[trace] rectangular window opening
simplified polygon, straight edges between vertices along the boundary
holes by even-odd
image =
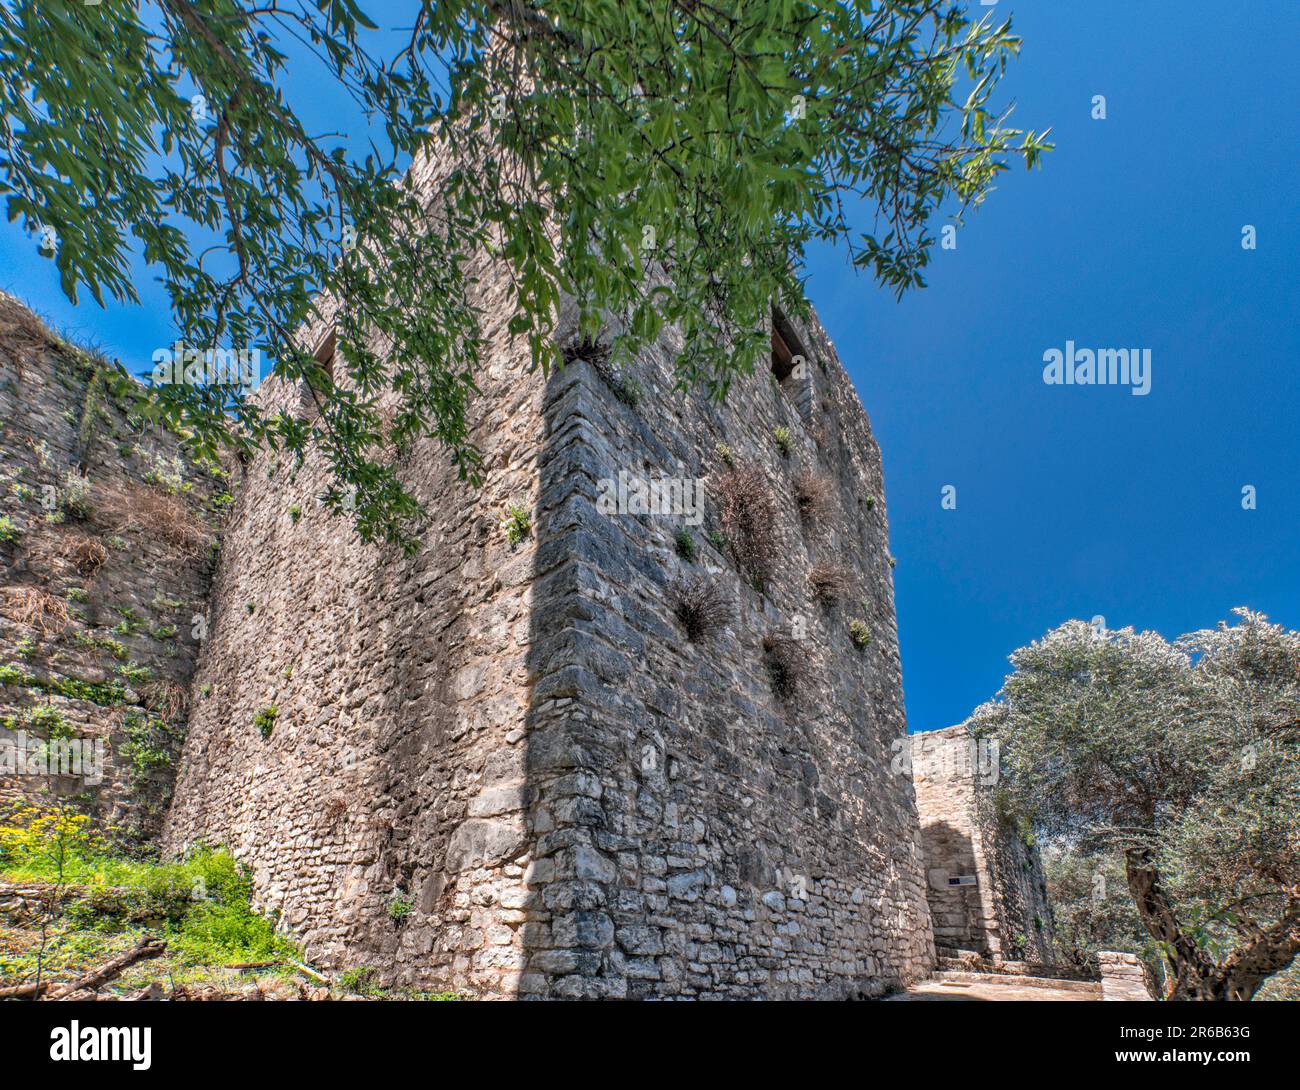
[[[784,315],[774,306],[771,312],[771,366],[772,372],[779,382],[785,382],[794,373],[797,363],[806,361],[807,356]]]
[[[334,367],[336,343],[336,336],[335,331],[331,330],[315,351],[314,356],[317,363],[325,372],[332,384],[334,378]]]
[[[332,330],[324,337],[313,353],[313,358],[318,366],[322,369],[328,378],[328,385],[332,385],[335,378],[336,333]],[[304,378],[299,385],[299,415],[305,419],[314,419],[319,413],[318,399],[323,395],[318,392],[313,392],[312,384]]]

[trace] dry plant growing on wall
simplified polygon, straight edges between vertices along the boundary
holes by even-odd
[[[722,587],[715,579],[705,576],[698,576],[691,579],[678,579],[672,586],[670,591],[675,614],[685,629],[689,640],[699,642],[724,629],[731,619],[732,613],[730,603]]]
[[[80,575],[85,578],[92,578],[105,563],[108,553],[106,546],[96,538],[83,534],[69,534],[63,540],[59,548],[59,555],[73,564]]]
[[[813,567],[809,574],[809,583],[815,597],[823,606],[830,607],[842,600],[850,594],[854,586],[853,572],[843,564],[831,561],[822,561]]]
[[[763,639],[764,658],[774,693],[783,700],[790,700],[796,695],[806,674],[806,658],[801,643],[782,631],[770,631]]]
[[[579,337],[575,335],[561,347],[561,357],[566,366],[578,360],[588,362],[619,400],[630,407],[635,407],[640,399],[642,392],[640,384],[630,376],[626,368],[616,368],[611,361],[611,348],[609,344],[588,336]]]
[[[3,588],[5,615],[14,621],[38,631],[45,637],[61,634],[69,623],[69,612],[66,602],[37,587],[29,586],[11,586]]]
[[[142,487],[109,485],[103,488],[100,511],[107,523],[119,532],[133,530],[162,539],[192,558],[200,559],[205,556],[212,538],[208,524],[177,496]]]
[[[779,547],[776,531],[777,509],[772,490],[762,470],[752,465],[732,469],[719,476],[716,489],[719,498],[721,527],[740,569],[757,585],[762,585],[770,578]]]
[[[808,469],[802,469],[793,479],[793,490],[801,521],[808,525],[813,525],[825,520],[832,510],[832,486],[830,480],[824,475]]]
[[[160,679],[145,686],[143,692],[143,704],[167,722],[173,722],[181,718],[185,713],[187,702],[186,689],[174,682]]]
[[[598,369],[603,365],[606,365],[610,355],[610,347],[589,336],[579,337],[575,336],[564,345],[561,351],[562,359],[566,365],[577,360],[584,360]]]
[[[34,357],[35,353],[42,351],[49,345],[58,343],[58,338],[39,317],[6,293],[0,292],[0,348],[12,363],[20,380],[23,376],[24,363]]]

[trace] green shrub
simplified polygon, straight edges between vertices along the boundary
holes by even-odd
[[[716,444],[715,451],[721,460],[730,468],[734,468],[736,463],[735,453],[730,446],[724,442],[720,442]]]
[[[643,387],[637,380],[620,373],[612,385],[613,391],[617,399],[630,408],[635,408],[644,395]]]
[[[83,520],[88,519],[93,513],[93,505],[90,498],[91,486],[89,478],[70,470],[63,477],[63,486],[60,498],[60,506],[64,514],[72,518]]]
[[[128,658],[129,653],[124,645],[120,642],[114,639],[108,638],[99,638],[91,640],[91,644],[101,649],[109,651],[116,660],[120,661],[124,661]]]
[[[24,716],[27,725],[35,732],[51,740],[69,739],[75,736],[75,731],[57,710],[47,705],[39,705],[29,708]]]
[[[871,643],[871,633],[867,624],[861,620],[855,619],[850,622],[849,626],[850,634],[854,644],[859,648],[865,648]]]
[[[6,515],[0,515],[0,543],[12,545],[16,544],[20,541],[22,533],[13,522],[10,516]]]
[[[175,495],[189,490],[184,479],[184,464],[178,456],[166,457],[156,452],[144,451],[137,449],[137,453],[148,459],[150,463],[149,467],[143,475],[145,482],[168,494]]]
[[[697,555],[697,548],[694,537],[688,529],[680,528],[675,535],[676,551],[680,557],[688,562],[693,562]]]
[[[126,692],[121,686],[110,683],[86,683],[63,677],[43,679],[28,673],[13,663],[0,665],[0,686],[10,685],[44,693],[51,693],[77,700],[83,700],[107,707],[113,707],[127,702]]]
[[[0,874],[8,881],[49,881],[59,879],[87,890],[80,903],[67,911],[73,922],[102,933],[127,922],[114,916],[157,915],[169,955],[183,964],[214,965],[252,961],[276,961],[300,956],[293,945],[275,933],[273,922],[251,911],[252,877],[224,850],[202,847],[181,863],[157,864],[127,859],[110,853],[102,838],[93,831],[84,815],[25,807],[0,821]]]
[[[153,674],[151,669],[146,666],[139,666],[128,663],[120,663],[116,668],[116,672],[131,684],[140,684],[152,680]]]
[[[142,779],[155,769],[172,765],[173,758],[164,726],[158,721],[152,720],[144,714],[132,712],[124,716],[123,730],[127,738],[121,754],[129,760],[137,779]]]
[[[773,431],[773,438],[778,448],[783,456],[789,456],[791,448],[791,434],[789,428],[784,426],[777,426]]]
[[[504,525],[507,540],[511,548],[515,547],[528,537],[531,531],[531,516],[527,508],[520,505],[510,504],[507,508],[507,515]]]
[[[350,994],[366,996],[377,996],[383,994],[383,989],[377,985],[377,971],[368,966],[361,966],[348,969],[339,975],[337,983],[340,988]]]
[[[278,707],[272,704],[259,709],[254,716],[253,724],[264,739],[269,738],[273,732],[278,714]]]
[[[393,891],[387,902],[387,911],[390,918],[396,921],[403,919],[410,915],[414,908],[414,901],[406,894],[401,889]]]

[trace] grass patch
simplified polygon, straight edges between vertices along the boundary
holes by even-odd
[[[300,957],[296,947],[275,932],[273,922],[251,910],[252,876],[224,850],[201,847],[183,862],[151,863],[113,855],[84,815],[24,807],[0,823],[0,880],[17,883],[58,882],[73,888],[57,923],[47,975],[66,967],[95,963],[117,945],[128,946],[145,934],[161,937],[167,944],[169,961],[179,966],[215,966]],[[32,980],[36,969],[33,954],[0,961],[4,976]],[[114,942],[125,935],[130,941]]]
[[[854,580],[852,571],[843,565],[832,561],[822,561],[813,567],[809,574],[809,583],[814,596],[822,606],[829,608],[844,598],[852,591]]]
[[[757,466],[743,466],[720,475],[715,486],[721,507],[720,518],[723,534],[738,565],[754,586],[761,589],[769,579],[780,551],[777,533],[777,509],[773,493],[763,472]]]
[[[803,650],[793,637],[781,631],[771,631],[763,639],[764,658],[773,692],[779,698],[786,701],[792,701],[799,692],[807,673],[806,660]]]

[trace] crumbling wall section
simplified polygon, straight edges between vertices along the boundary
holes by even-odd
[[[14,298],[0,295],[0,802],[8,813],[25,804],[43,808],[61,802],[94,818],[98,828],[124,847],[140,848],[159,831],[184,736],[188,685],[197,657],[219,521],[234,485],[221,466],[197,465],[185,456],[178,436],[138,417],[139,388],[119,365],[64,341]]]

